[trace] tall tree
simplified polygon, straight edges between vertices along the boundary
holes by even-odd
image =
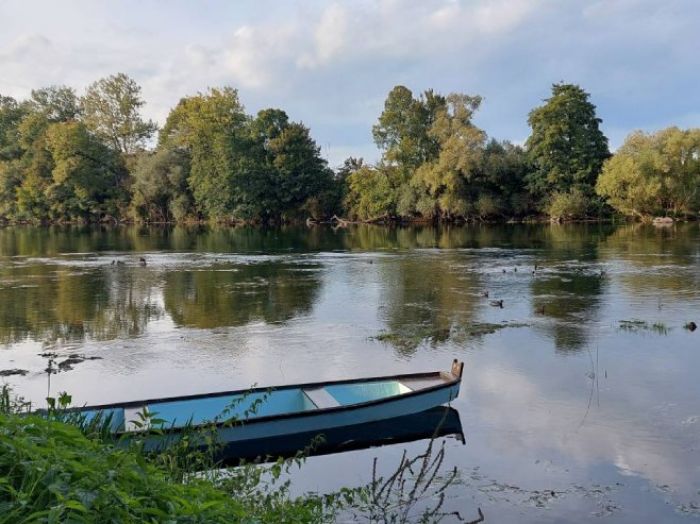
[[[78,119],[81,113],[80,102],[77,96],[74,89],[66,86],[52,86],[31,91],[31,97],[28,103],[30,110],[41,115],[49,122],[63,122]]]
[[[384,109],[373,129],[373,135],[376,145],[383,150],[384,159],[388,164],[398,167],[400,171],[412,170],[416,169],[423,163],[434,158],[437,154],[439,147],[435,137],[430,136],[429,132],[435,120],[446,105],[446,98],[428,89],[419,99],[413,98],[413,93],[407,87],[399,85],[393,88],[388,95],[384,105]]]
[[[19,124],[27,111],[26,105],[20,104],[13,98],[0,95],[0,161],[13,159],[21,156],[21,148],[19,145]]]
[[[47,148],[53,159],[52,182],[48,189],[51,219],[81,219],[113,217],[119,213],[124,206],[126,196],[123,186],[123,181],[127,174],[122,161],[118,154],[107,147],[80,122],[63,122],[52,124],[47,131]]]
[[[130,155],[142,149],[158,128],[154,122],[142,118],[140,111],[144,104],[141,95],[141,88],[134,80],[122,73],[117,74],[101,79],[89,86],[85,95],[82,99],[83,120],[88,129],[107,143],[115,150],[123,154]]]
[[[486,137],[484,132],[472,124],[472,115],[480,107],[481,97],[452,93],[446,97],[446,106],[438,111],[438,115],[430,129],[428,135],[436,141],[439,146],[438,157],[433,161],[423,163],[416,172],[411,184],[421,189],[417,205],[417,210],[425,217],[437,216],[448,219],[466,215],[469,210],[469,202],[466,189],[478,172],[478,167]]]
[[[589,101],[590,96],[581,87],[571,84],[560,83],[552,85],[552,95],[543,105],[532,110],[529,115],[528,122],[532,130],[526,144],[527,149],[535,170],[529,178],[529,186],[532,192],[543,198],[556,194],[562,194],[576,190],[587,197],[593,197],[596,180],[602,168],[603,163],[609,156],[608,143],[607,139],[600,129],[601,119],[596,116],[596,107]]]
[[[23,151],[20,142],[19,124],[27,112],[26,104],[21,104],[13,98],[0,95],[0,220],[15,218],[16,214],[16,192],[22,181],[22,175],[20,167],[20,159]]]
[[[190,168],[188,180],[196,205],[206,218],[222,220],[235,218],[241,195],[236,190],[239,186],[239,179],[246,177],[254,163],[246,155],[250,142],[247,133],[248,118],[234,88],[225,87],[181,99],[177,106],[171,111],[159,136],[159,147],[173,147],[183,149],[189,160]]]

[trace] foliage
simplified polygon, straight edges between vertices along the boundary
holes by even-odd
[[[329,207],[327,200],[337,198],[332,195],[334,178],[332,172],[320,156],[320,150],[311,137],[308,128],[298,123],[290,122],[285,112],[278,109],[268,109],[259,112],[256,118],[247,117],[234,89],[211,89],[208,93],[183,99],[171,113],[161,134],[160,147],[180,147],[189,155],[191,164],[188,180],[196,205],[207,218],[217,220],[249,220],[278,221],[295,216],[305,209],[317,215],[324,214]]]
[[[578,219],[609,212],[606,202],[622,214],[645,217],[656,214],[695,215],[700,207],[698,188],[698,131],[672,128],[652,135],[633,134],[612,159],[589,94],[576,84],[553,84],[551,97],[530,112],[528,122],[532,129],[525,148],[490,138],[472,120],[483,99],[455,92],[446,96],[429,89],[417,95],[401,84],[390,91],[371,135],[383,155],[374,167],[351,157],[333,173],[306,125],[291,121],[283,110],[270,108],[248,116],[235,89],[226,86],[183,98],[170,113],[153,150],[146,150],[157,126],[142,117],[141,87],[121,72],[91,84],[82,98],[65,85],[34,90],[26,101],[0,95],[0,221],[86,221],[134,219],[149,222],[203,220],[230,222],[278,223],[312,218],[318,220],[338,215],[366,221],[414,219],[448,221],[523,218],[541,212],[557,220]]]
[[[605,163],[603,172],[597,182],[596,191],[615,209],[623,214],[642,218],[654,215],[669,215],[680,216],[697,215],[700,210],[700,129],[682,130],[674,126],[648,135],[640,131],[630,134],[614,156]]]
[[[51,125],[47,133],[47,148],[53,160],[52,179],[47,195],[51,203],[50,218],[59,219],[66,217],[70,219],[109,216],[118,215],[119,201],[126,200],[123,185],[126,173],[120,157],[108,148],[87,130],[86,126],[79,122],[65,122]]]
[[[416,170],[412,183],[418,190],[417,210],[425,217],[433,217],[450,218],[467,215],[469,210],[469,202],[466,189],[476,176],[486,136],[484,132],[473,125],[471,121],[473,114],[478,108],[482,98],[453,93],[447,96],[445,106],[440,109],[428,132],[428,136],[434,140],[438,147],[439,153],[433,161],[426,162]]]
[[[281,475],[302,464],[301,454],[289,460],[280,459],[267,468],[251,464],[232,470],[215,469],[207,451],[199,453],[188,445],[188,436],[199,440],[207,429],[195,434],[191,428],[181,443],[153,456],[145,452],[139,439],[128,441],[114,441],[107,429],[112,422],[108,419],[88,422],[74,412],[65,411],[72,399],[64,393],[57,398],[47,398],[49,409],[46,415],[28,414],[29,404],[12,396],[6,385],[0,392],[0,524],[20,522],[175,522],[179,523],[240,522],[330,522],[336,504],[334,496],[325,497],[312,495],[296,498],[289,495],[289,483],[281,481]]]
[[[237,186],[236,179],[244,176],[249,163],[239,155],[244,144],[243,138],[247,119],[236,90],[230,88],[212,89],[207,93],[183,98],[171,112],[159,137],[159,146],[182,148],[189,157],[190,169],[188,180],[196,205],[207,217],[221,219],[229,217],[236,206],[235,200],[241,197],[232,191]]]
[[[556,192],[549,197],[546,210],[547,214],[554,220],[567,220],[585,218],[587,211],[591,206],[589,199],[580,189],[574,188],[569,191],[563,192]]]
[[[445,107],[446,101],[444,97],[435,93],[431,90],[426,91],[420,98],[416,99],[408,88],[398,85],[391,90],[385,102],[384,109],[372,131],[375,142],[384,152],[384,158],[387,163],[398,167],[399,171],[403,171],[416,169],[425,162],[432,159],[437,155],[438,149],[436,138],[429,135],[429,131],[440,110]]]
[[[548,195],[555,193],[567,193],[575,189],[590,197],[594,196],[593,189],[604,162],[609,156],[607,139],[600,129],[601,119],[596,116],[596,107],[589,101],[590,95],[577,85],[560,83],[552,85],[552,95],[543,105],[532,110],[529,115],[528,122],[532,130],[526,145],[534,170],[528,177],[529,188],[537,196],[546,200]]]
[[[135,153],[144,147],[147,140],[152,137],[157,128],[155,122],[143,120],[140,114],[140,110],[145,103],[140,96],[141,87],[133,80],[123,73],[117,74],[101,79],[89,86],[85,95],[82,99],[82,110],[84,114],[84,122],[87,128],[116,151],[126,155]]]
[[[383,165],[377,168],[363,165],[347,176],[347,194],[345,200],[345,205],[351,215],[361,220],[372,220],[393,215],[396,210],[396,203],[395,190],[392,186],[391,179],[392,168]]]
[[[532,169],[530,160],[524,150],[507,142],[487,141],[486,133],[472,123],[473,115],[480,106],[482,97],[455,93],[444,96],[429,90],[416,98],[406,87],[397,86],[389,93],[382,113],[373,129],[374,140],[383,152],[382,160],[376,168],[361,169],[347,164],[343,167],[347,182],[345,205],[351,217],[369,221],[378,217],[395,217],[448,220],[485,219],[502,216],[522,216],[532,212],[533,204],[525,180]]]
[[[187,181],[189,174],[189,157],[182,149],[170,148],[165,146],[152,153],[145,153],[140,156],[133,172],[133,177],[131,205],[136,216],[146,221],[164,222],[184,220],[193,213],[194,205],[192,196]]]

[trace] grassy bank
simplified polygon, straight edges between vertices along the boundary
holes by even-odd
[[[279,481],[283,473],[300,464],[302,459],[280,460],[265,468],[250,464],[231,470],[220,470],[212,458],[217,443],[211,441],[208,451],[194,451],[184,438],[182,443],[156,455],[145,453],[138,439],[117,442],[106,429],[110,421],[89,423],[63,410],[70,402],[70,395],[63,394],[56,399],[49,399],[49,413],[41,415],[27,413],[30,405],[11,396],[10,389],[4,386],[0,392],[0,524],[33,523],[89,523],[166,522],[170,523],[293,522],[330,522],[338,506],[339,495],[291,497],[288,492],[289,483]],[[196,438],[206,437],[206,432],[191,435]]]

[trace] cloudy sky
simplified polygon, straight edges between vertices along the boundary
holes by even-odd
[[[0,93],[22,98],[34,87],[66,83],[81,92],[88,83],[115,72],[125,72],[142,84],[146,115],[162,123],[168,111],[181,97],[214,86],[236,86],[249,113],[271,106],[284,108],[292,118],[306,123],[333,166],[350,154],[374,160],[379,156],[371,141],[371,127],[380,113],[386,93],[398,83],[418,92],[431,87],[443,93],[455,91],[482,95],[485,101],[475,121],[493,137],[523,142],[528,135],[527,112],[547,96],[553,81],[579,82],[591,94],[614,148],[634,129],[653,130],[667,125],[700,126],[700,30],[700,0],[357,0],[349,1],[233,0],[170,1],[160,0],[66,1],[0,0]]]

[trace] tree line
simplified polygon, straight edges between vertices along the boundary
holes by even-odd
[[[549,217],[559,220],[597,218],[613,213],[642,218],[658,215],[697,216],[700,206],[700,129],[684,130],[674,127],[650,134],[634,131],[613,156],[588,93],[575,84],[553,84],[551,96],[529,113],[530,135],[523,146],[491,138],[472,121],[482,102],[481,97],[457,93],[443,95],[430,89],[416,96],[403,85],[390,90],[372,134],[382,157],[374,166],[351,156],[337,170],[331,170],[305,125],[291,121],[283,110],[272,108],[248,115],[235,89],[226,87],[182,98],[169,114],[162,128],[142,116],[141,87],[125,74],[118,74],[93,82],[80,97],[71,87],[55,86],[34,90],[26,101],[0,95],[0,220],[21,222],[108,221],[182,222],[200,221],[277,223],[305,219],[325,220],[335,215],[358,221],[421,220],[495,220]]]

